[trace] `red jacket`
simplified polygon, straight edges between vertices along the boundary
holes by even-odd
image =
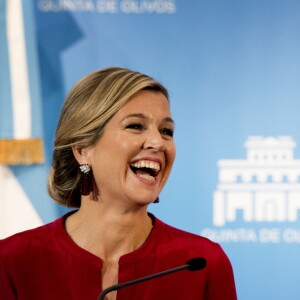
[[[65,216],[53,222],[35,229],[20,233],[0,241],[0,300],[7,300],[61,300],[97,300],[101,290],[101,273],[102,263],[101,259],[81,248],[73,242],[64,229]],[[149,237],[141,247],[133,252],[122,256],[119,261],[119,279],[120,283],[183,265],[190,259],[196,257],[202,257],[206,259],[207,265],[203,270],[192,272],[186,270],[124,288],[118,291],[117,300],[177,300],[237,300],[232,268],[229,260],[219,245],[199,236],[185,232],[165,224],[151,215],[153,222],[153,229]]]

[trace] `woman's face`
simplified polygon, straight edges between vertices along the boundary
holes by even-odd
[[[165,96],[162,93],[150,91],[142,91],[135,96],[117,112],[107,124],[104,129],[103,135],[93,147],[87,149],[88,159],[93,171],[97,186],[100,192],[100,201],[112,201],[120,199],[124,204],[127,201],[133,202],[139,205],[146,205],[154,201],[158,196],[166,182],[171,170],[175,157],[175,146],[173,138],[174,124],[171,118],[169,103]]]

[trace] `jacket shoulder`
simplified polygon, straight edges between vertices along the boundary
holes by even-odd
[[[203,251],[223,252],[219,244],[212,241],[207,238],[175,227],[167,224],[160,220],[156,218],[155,221],[159,231],[164,235],[167,240],[172,241],[177,244],[181,245],[184,247],[191,247],[196,250],[197,249],[201,249],[201,253]]]
[[[4,257],[8,257],[17,256],[31,249],[35,249],[40,246],[46,247],[44,245],[51,243],[52,239],[54,222],[36,228],[17,233],[4,239],[0,240],[0,256]]]

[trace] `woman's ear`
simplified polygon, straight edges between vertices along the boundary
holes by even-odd
[[[80,165],[82,164],[86,164],[87,162],[87,158],[86,151],[84,149],[77,146],[73,146],[72,148],[72,152],[73,152],[75,158]]]

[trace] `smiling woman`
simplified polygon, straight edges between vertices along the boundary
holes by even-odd
[[[18,234],[0,242],[0,293],[6,299],[80,299],[95,300],[102,291],[110,286],[180,266],[193,257],[202,257],[207,263],[206,269],[195,272],[184,271],[108,293],[105,299],[143,299],[236,300],[236,295],[233,274],[230,262],[220,246],[202,237],[182,231],[165,224],[147,211],[148,205],[157,201],[158,196],[167,181],[175,158],[174,127],[167,90],[158,82],[146,75],[129,70],[115,67],[96,71],[80,80],[72,89],[68,95],[61,113],[56,133],[53,157],[53,165],[49,177],[48,190],[53,199],[66,206],[77,208],[54,222],[35,229]]]
[[[98,199],[102,204],[102,208],[106,207],[106,203],[110,207],[115,204],[126,211],[129,209],[135,209],[137,204],[140,211],[140,204],[145,205],[149,204],[157,198],[167,179],[170,173],[175,156],[175,147],[171,132],[173,133],[173,123],[170,114],[169,103],[164,95],[159,92],[146,90],[139,92],[135,95],[109,120],[104,129],[102,136],[95,144],[82,149],[76,146],[72,149],[79,164],[90,164],[97,188],[99,192]],[[82,198],[81,207],[86,203]],[[128,205],[128,201],[132,201],[132,205]]]

